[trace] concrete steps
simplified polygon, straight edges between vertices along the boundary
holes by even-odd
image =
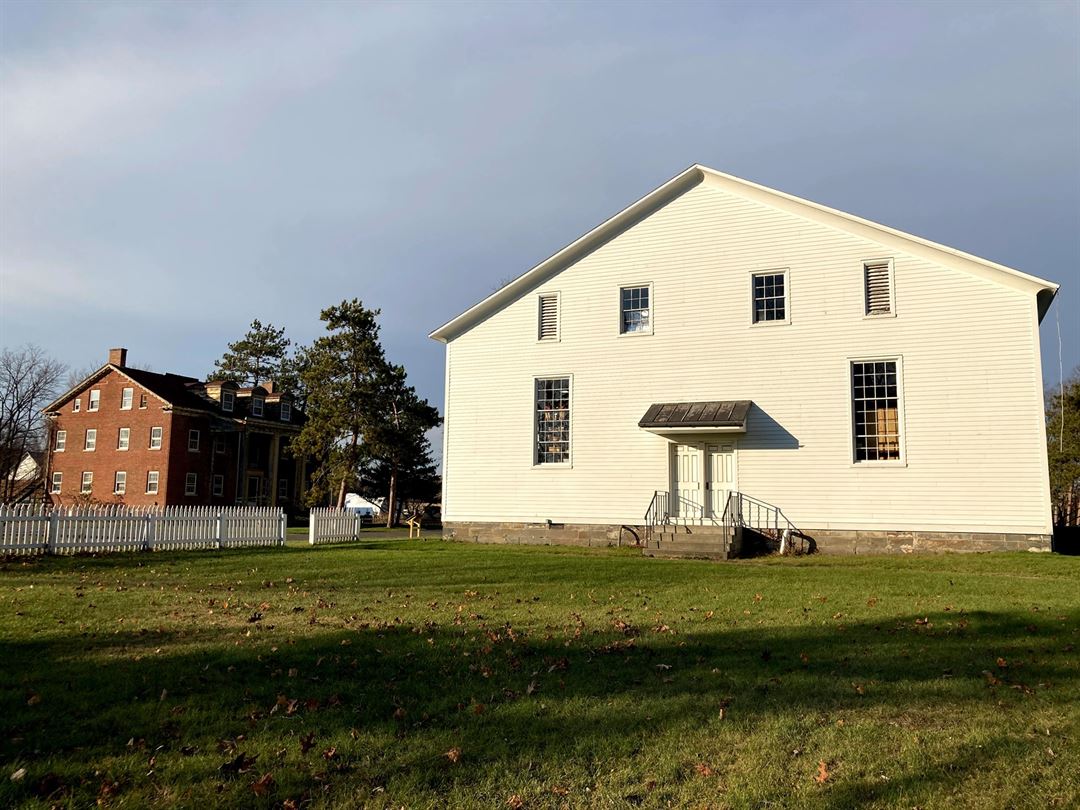
[[[723,534],[720,530],[700,526],[691,528],[690,534],[683,530],[677,532],[665,531],[654,534],[652,542],[642,550],[643,556],[662,558],[677,558],[723,560],[731,558],[730,550],[725,547]]]

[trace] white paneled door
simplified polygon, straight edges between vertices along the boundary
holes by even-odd
[[[709,516],[719,521],[723,516],[729,494],[737,489],[737,485],[734,444],[723,444],[707,445],[706,450],[708,463],[706,489],[708,496]]]
[[[674,484],[675,502],[672,506],[672,514],[683,520],[698,520],[702,515],[703,492],[702,481],[702,445],[676,444],[674,450]]]

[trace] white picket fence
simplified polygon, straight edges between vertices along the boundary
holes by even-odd
[[[334,508],[318,507],[309,510],[309,541],[311,545],[350,541],[358,539],[362,526],[371,525],[372,521],[371,517],[352,511]]]
[[[53,508],[42,504],[0,505],[0,554],[28,555],[145,550],[190,550],[283,545],[285,537],[285,514],[280,509],[263,507],[214,507],[200,506],[128,507],[117,505],[90,505]]]

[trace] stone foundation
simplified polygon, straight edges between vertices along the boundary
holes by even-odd
[[[958,552],[1026,551],[1051,551],[1052,535],[1000,533],[875,531],[849,530],[812,530],[803,530],[812,540],[811,549],[817,553],[858,555]],[[644,526],[617,525],[499,522],[464,522],[448,521],[443,523],[443,538],[468,542],[502,544],[559,545],[598,547],[635,545],[644,535]]]
[[[630,546],[636,545],[643,536],[643,527],[587,524],[496,522],[465,522],[443,521],[443,537],[460,541],[497,544],[568,545],[589,547]]]

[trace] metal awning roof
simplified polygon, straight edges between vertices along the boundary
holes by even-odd
[[[639,427],[654,432],[674,432],[712,430],[727,432],[745,432],[747,418],[752,402],[748,400],[714,401],[671,403],[659,403],[651,405],[639,422]]]

